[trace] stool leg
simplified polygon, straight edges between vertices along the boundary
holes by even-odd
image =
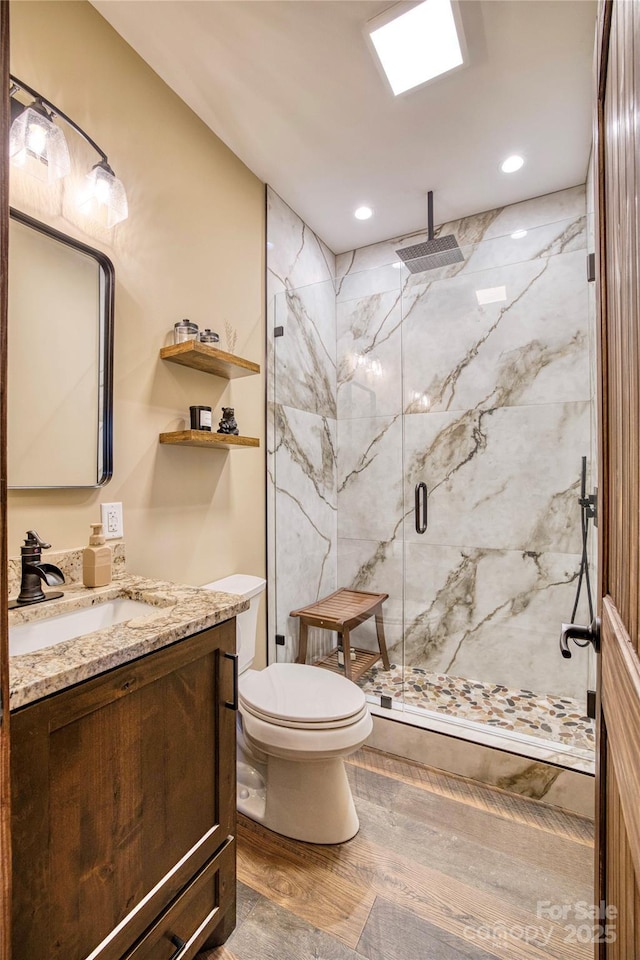
[[[350,632],[348,628],[344,627],[341,635],[344,655],[344,659],[345,677],[350,680],[352,679],[351,672],[350,641]]]
[[[385,670],[390,670],[390,664],[386,644],[384,629],[383,615],[381,605],[376,611],[375,616],[376,630],[379,647],[382,660]]]
[[[307,644],[308,624],[302,619],[300,620],[299,639],[298,654],[295,662],[302,664],[306,663],[307,649]]]

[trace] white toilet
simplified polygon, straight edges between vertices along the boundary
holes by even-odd
[[[239,656],[238,811],[278,833],[302,841],[325,844],[345,842],[357,833],[359,825],[343,760],[361,746],[372,731],[372,722],[363,692],[352,681],[326,670],[303,664],[276,663],[259,672],[250,669],[254,659],[259,598],[266,585],[265,579],[244,575],[235,575],[203,585],[209,589],[240,595],[251,602],[249,610],[237,616],[237,652]]]

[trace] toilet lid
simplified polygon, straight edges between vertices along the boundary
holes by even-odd
[[[264,670],[251,672],[242,677],[239,698],[241,707],[256,716],[284,726],[310,726],[325,727],[329,725],[340,726],[356,721],[366,710],[366,700],[362,691],[357,685],[343,677],[326,670],[304,664],[273,664]]]

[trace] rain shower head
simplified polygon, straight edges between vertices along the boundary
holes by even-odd
[[[464,257],[453,234],[432,239],[407,247],[396,250],[396,254],[403,260],[407,268],[411,273],[415,273],[446,266],[463,261]]]
[[[433,192],[429,191],[427,196],[428,216],[428,240],[423,242],[399,249],[395,251],[398,256],[412,274],[446,266],[464,261],[464,257],[456,239],[453,234],[435,238],[433,222]]]

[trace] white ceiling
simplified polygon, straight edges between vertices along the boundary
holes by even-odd
[[[436,224],[574,185],[585,181],[591,137],[591,76],[596,0],[462,0],[460,5],[469,65],[400,97],[394,98],[369,50],[364,24],[390,5],[382,0],[91,0],[99,12],[258,177],[271,185],[336,253],[425,228],[427,190],[434,189]],[[519,173],[502,175],[498,164],[511,153],[522,153],[527,162]],[[364,203],[376,211],[370,221],[355,221],[353,210]]]

